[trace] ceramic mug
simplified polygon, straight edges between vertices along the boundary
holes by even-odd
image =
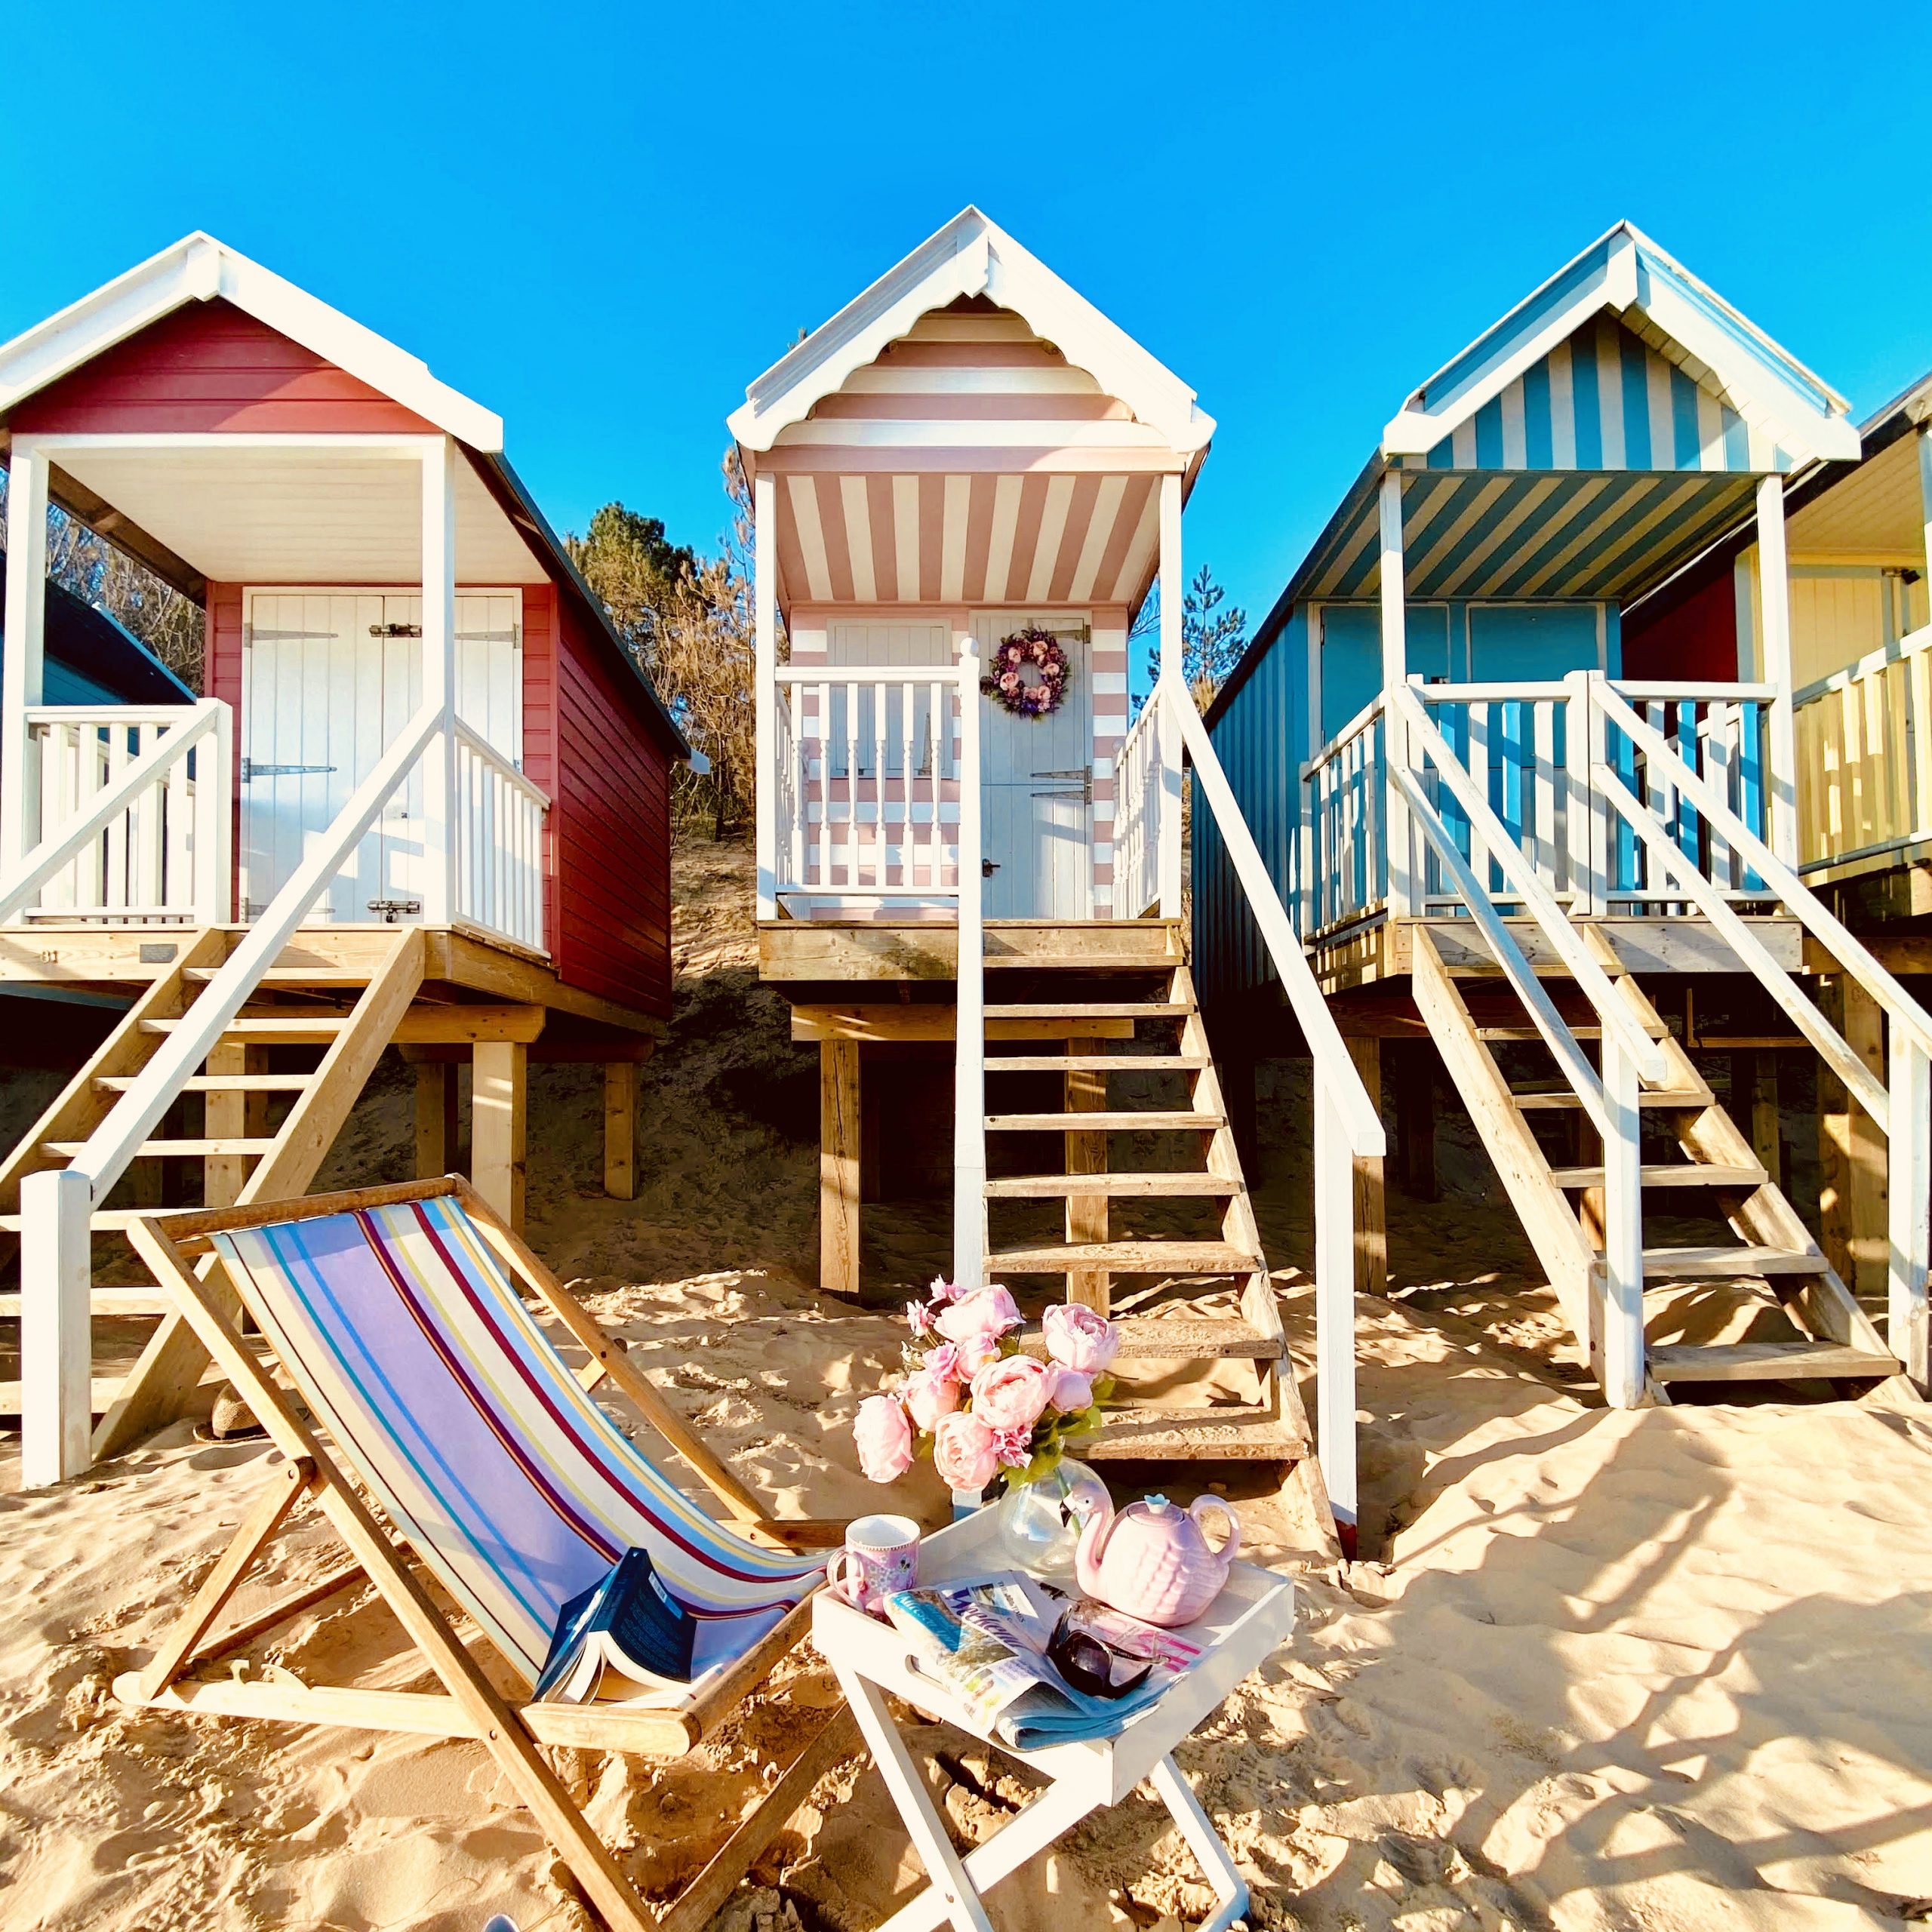
[[[876,1611],[885,1595],[912,1587],[916,1580],[919,1527],[911,1518],[899,1515],[875,1514],[857,1518],[848,1525],[844,1545],[833,1552],[826,1565],[826,1578],[832,1589],[848,1603],[869,1613]]]

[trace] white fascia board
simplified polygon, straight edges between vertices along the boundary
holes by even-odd
[[[1567,337],[1592,314],[1606,307],[1620,311],[1635,300],[1637,282],[1635,242],[1620,225],[1564,266],[1484,335],[1476,339],[1417,389],[1383,432],[1380,452],[1386,460],[1425,454]],[[1603,250],[1605,260],[1580,281],[1571,295],[1527,334],[1512,334],[1509,325],[1515,315],[1534,307],[1546,288],[1569,275],[1595,251]],[[1469,358],[1491,337],[1495,339],[1492,352],[1439,398],[1432,392],[1442,374]]]
[[[435,378],[419,359],[205,233],[196,232],[0,346],[0,413],[190,301],[224,298],[484,454],[500,454],[503,446],[502,419]]]
[[[1740,414],[1754,420],[1795,457],[1856,461],[1861,453],[1861,438],[1843,400],[1779,350],[1775,360],[1741,345],[1698,303],[1666,275],[1646,270],[1641,278],[1641,293],[1635,306],[1674,341],[1709,368],[1738,405]],[[1801,379],[1814,383],[1827,400],[1824,407],[1785,374],[1780,364],[1789,364]]]
[[[968,207],[780,360],[749,387],[746,401],[727,420],[740,448],[755,452],[771,449],[780,430],[802,420],[812,407],[909,331],[919,316],[961,296],[982,293],[1016,312],[1166,438],[1178,454],[1204,449],[1216,426],[1194,403],[1194,392],[975,208]]]

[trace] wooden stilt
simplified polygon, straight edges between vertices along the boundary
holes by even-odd
[[[606,1062],[604,1070],[604,1188],[608,1196],[620,1200],[634,1200],[636,1192],[635,1141],[637,1103],[637,1068],[635,1061]]]
[[[415,1064],[414,1172],[417,1179],[432,1179],[451,1171],[456,1156],[457,1138],[456,1124],[457,1080],[455,1066],[446,1061],[418,1060]]]
[[[1068,1195],[1065,1207],[1065,1233],[1069,1244],[1103,1243],[1109,1240],[1109,1205],[1106,1195]],[[1107,1104],[1107,1074],[1103,1070],[1073,1069],[1063,1074],[1064,1109],[1068,1113],[1105,1112]],[[1065,1171],[1069,1175],[1105,1173],[1108,1167],[1107,1136],[1103,1133],[1075,1131],[1063,1135]],[[1078,1270],[1067,1275],[1067,1298],[1106,1313],[1109,1306],[1111,1277],[1106,1270]],[[1097,1039],[1070,1038],[1068,1053],[1075,1056],[1097,1054],[1102,1049]]]
[[[1775,1185],[1786,1186],[1778,1083],[1778,1062],[1775,1049],[1759,1049],[1754,1053],[1750,1093],[1750,1137],[1755,1155]]]
[[[493,1210],[514,1229],[523,1225],[526,1174],[525,1152],[527,1047],[517,1041],[478,1041],[474,1050],[472,1105],[472,1158],[473,1185]]]
[[[1380,1156],[1353,1159],[1355,1282],[1357,1292],[1383,1296],[1387,1290],[1388,1266],[1384,1159]],[[1379,1108],[1383,1097],[1381,1041],[1375,1038],[1351,1038],[1345,1043],[1372,1103]]]
[[[1876,1303],[1885,1296],[1888,1260],[1887,1161],[1884,1134],[1822,1065],[1818,1073],[1821,1244],[1835,1271],[1863,1303]],[[1846,976],[1826,976],[1820,1001],[1827,1018],[1881,1082],[1885,1079],[1882,1012],[1875,1001]]]
[[[1260,1180],[1257,1122],[1257,1062],[1254,1056],[1238,1051],[1221,1055],[1217,1067],[1221,1076],[1224,1104],[1235,1138],[1236,1154],[1251,1185]]]
[[[860,1048],[854,1040],[827,1038],[820,1046],[821,1151],[820,1201],[822,1287],[828,1292],[856,1298],[860,1288],[861,1137]]]

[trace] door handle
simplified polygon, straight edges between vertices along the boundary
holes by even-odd
[[[981,872],[983,878],[990,878],[1000,867],[1001,862],[983,859],[981,862]]]

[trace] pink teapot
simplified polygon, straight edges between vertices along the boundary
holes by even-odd
[[[1204,1612],[1223,1587],[1241,1543],[1240,1522],[1229,1505],[1217,1496],[1202,1496],[1186,1509],[1157,1494],[1115,1513],[1096,1499],[1075,1497],[1069,1503],[1083,1517],[1075,1561],[1078,1579],[1083,1592],[1147,1623],[1171,1629],[1189,1623]],[[1219,1551],[1211,1547],[1203,1531],[1202,1512],[1218,1509],[1227,1519],[1228,1534]]]

